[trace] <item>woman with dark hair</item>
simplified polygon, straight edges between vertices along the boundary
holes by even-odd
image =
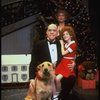
[[[60,39],[61,29],[65,27],[63,26],[68,26],[68,20],[70,17],[69,13],[65,10],[63,9],[58,9],[55,15],[56,21],[58,28],[58,36]]]

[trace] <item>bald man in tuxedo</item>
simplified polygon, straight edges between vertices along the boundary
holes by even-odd
[[[29,86],[32,90],[34,86],[33,86],[32,82],[34,81],[36,69],[37,65],[45,61],[48,61],[54,64],[55,64],[55,67],[60,62],[62,57],[61,50],[61,45],[59,41],[56,37],[57,37],[58,33],[57,25],[55,24],[50,24],[47,29],[46,33],[46,37],[45,39],[40,41],[34,45],[34,48],[32,52],[30,65],[29,68],[29,76],[30,82]],[[71,90],[74,85],[76,77],[75,79],[75,76],[74,76],[67,78],[63,77],[63,79],[61,81],[61,89],[62,87],[59,97],[62,100],[66,99],[67,96]],[[74,62],[72,65],[69,65],[70,69],[73,69],[75,64]]]

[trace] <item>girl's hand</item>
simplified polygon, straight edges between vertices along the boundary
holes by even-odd
[[[60,40],[61,45],[64,43],[63,40]]]

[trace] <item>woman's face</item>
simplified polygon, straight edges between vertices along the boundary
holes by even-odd
[[[66,41],[71,40],[71,37],[69,33],[67,32],[69,31],[65,31],[63,34],[63,39]]]
[[[57,18],[58,20],[58,22],[65,22],[66,18],[65,14],[63,13],[59,13]]]

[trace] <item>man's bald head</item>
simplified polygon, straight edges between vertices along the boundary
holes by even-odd
[[[53,28],[57,29],[57,25],[55,24],[51,24],[48,26],[48,30],[49,28]]]
[[[58,32],[57,25],[55,24],[50,24],[48,27],[47,31],[46,32],[46,36],[48,40],[55,40],[58,34]]]

